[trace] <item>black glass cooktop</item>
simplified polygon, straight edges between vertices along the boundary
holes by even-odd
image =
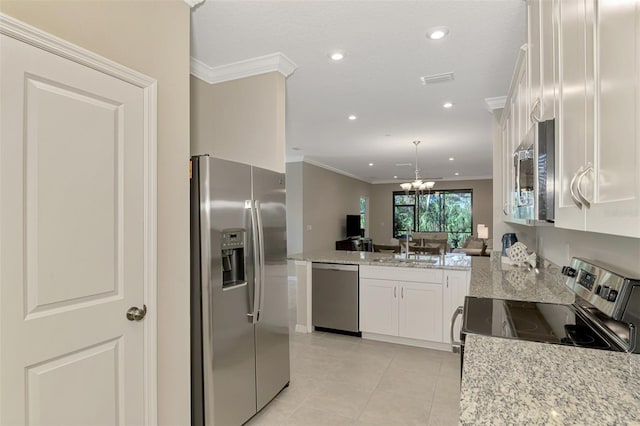
[[[588,323],[572,306],[556,304],[467,297],[465,301],[462,334],[475,334],[574,346],[610,350],[618,350],[593,329]]]

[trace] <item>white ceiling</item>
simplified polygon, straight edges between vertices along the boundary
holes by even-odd
[[[305,160],[339,170],[369,182],[391,182],[396,174],[400,179],[413,177],[414,151],[413,140],[420,140],[419,163],[422,178],[465,179],[491,177],[491,119],[483,99],[506,95],[519,48],[526,40],[526,4],[521,0],[371,1],[224,1],[208,0],[194,10],[192,17],[192,57],[214,67],[281,51],[299,67],[287,80],[287,108],[286,137],[288,161]],[[453,71],[456,80],[423,87],[420,76]],[[425,35],[428,29],[443,25],[450,29],[449,35],[440,41],[428,40]],[[327,54],[335,49],[347,52],[343,62],[331,63]],[[453,101],[454,107],[448,111],[441,107],[445,101]],[[346,119],[351,113],[359,117],[354,122]],[[399,163],[411,163],[411,166],[395,166]]]

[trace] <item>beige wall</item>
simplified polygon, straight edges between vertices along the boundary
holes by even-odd
[[[158,393],[159,423],[165,425],[184,425],[190,423],[189,313],[189,186],[187,165],[189,153],[189,59],[190,9],[182,0],[158,1],[66,1],[1,1],[0,10],[9,15],[154,78],[158,80],[158,375]]]
[[[301,253],[303,249],[303,164],[302,162],[286,163],[286,181],[287,223],[287,250],[289,254]]]
[[[372,186],[370,201],[370,235],[373,239],[374,243],[383,244],[388,244],[392,237],[393,229],[393,221],[392,192],[401,190],[398,184],[378,184]],[[474,235],[476,232],[477,224],[484,224],[488,226],[491,233],[493,226],[493,182],[489,179],[484,180],[458,181],[437,181],[434,190],[473,189],[473,219]]]
[[[361,196],[369,197],[371,185],[369,183],[352,178],[306,163],[300,163],[302,168],[303,224],[303,251],[322,250],[335,250],[335,241],[344,239],[346,234],[346,214],[359,214],[359,200]]]
[[[258,166],[285,174],[285,77],[277,71],[264,74],[216,84],[209,84],[195,77],[191,77],[191,154],[209,154],[216,157]]]

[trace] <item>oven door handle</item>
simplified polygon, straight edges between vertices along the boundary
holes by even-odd
[[[461,345],[461,341],[454,340],[454,332],[455,322],[458,316],[463,314],[463,306],[457,307],[452,316],[450,326],[450,339],[452,347],[452,353],[460,353]]]

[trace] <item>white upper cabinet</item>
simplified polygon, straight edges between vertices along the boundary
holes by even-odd
[[[637,1],[601,0],[564,0],[558,3],[559,25],[559,67],[558,179],[559,186],[556,199],[556,227],[640,238],[640,170],[639,113],[640,55],[638,43],[640,18]]]
[[[558,43],[559,53],[559,91],[557,133],[557,173],[555,223],[557,227],[580,230],[586,230],[585,217],[582,204],[578,198],[577,182],[587,160],[587,147],[593,145],[593,120],[588,121],[588,110],[593,110],[593,90],[587,88],[588,57],[594,57],[588,51],[594,43],[587,36],[593,32],[587,30],[587,9],[583,0],[562,0],[558,9],[560,26]]]
[[[527,4],[528,28],[528,73],[529,81],[530,103],[529,107],[533,118],[539,117],[541,109],[542,89],[542,82],[541,63],[543,58],[541,44],[541,0],[530,0]]]
[[[529,106],[532,122],[548,120],[555,117],[555,105],[557,76],[555,71],[556,43],[557,36],[554,10],[555,6],[553,0],[529,0],[527,4],[528,20],[528,66],[529,88]]]
[[[540,90],[542,98],[540,104],[540,106],[535,115],[541,121],[552,119],[556,117],[557,113],[556,103],[558,82],[557,59],[558,26],[555,0],[539,0],[540,32],[540,54],[539,58],[540,68]]]
[[[594,145],[588,152],[585,178],[580,183],[590,207],[586,208],[586,226],[588,231],[627,236],[640,237],[640,140],[639,136],[640,104],[640,33],[639,26],[640,18],[638,1],[600,0],[596,4],[595,16],[596,64],[595,70],[596,80],[595,91],[597,122]]]

